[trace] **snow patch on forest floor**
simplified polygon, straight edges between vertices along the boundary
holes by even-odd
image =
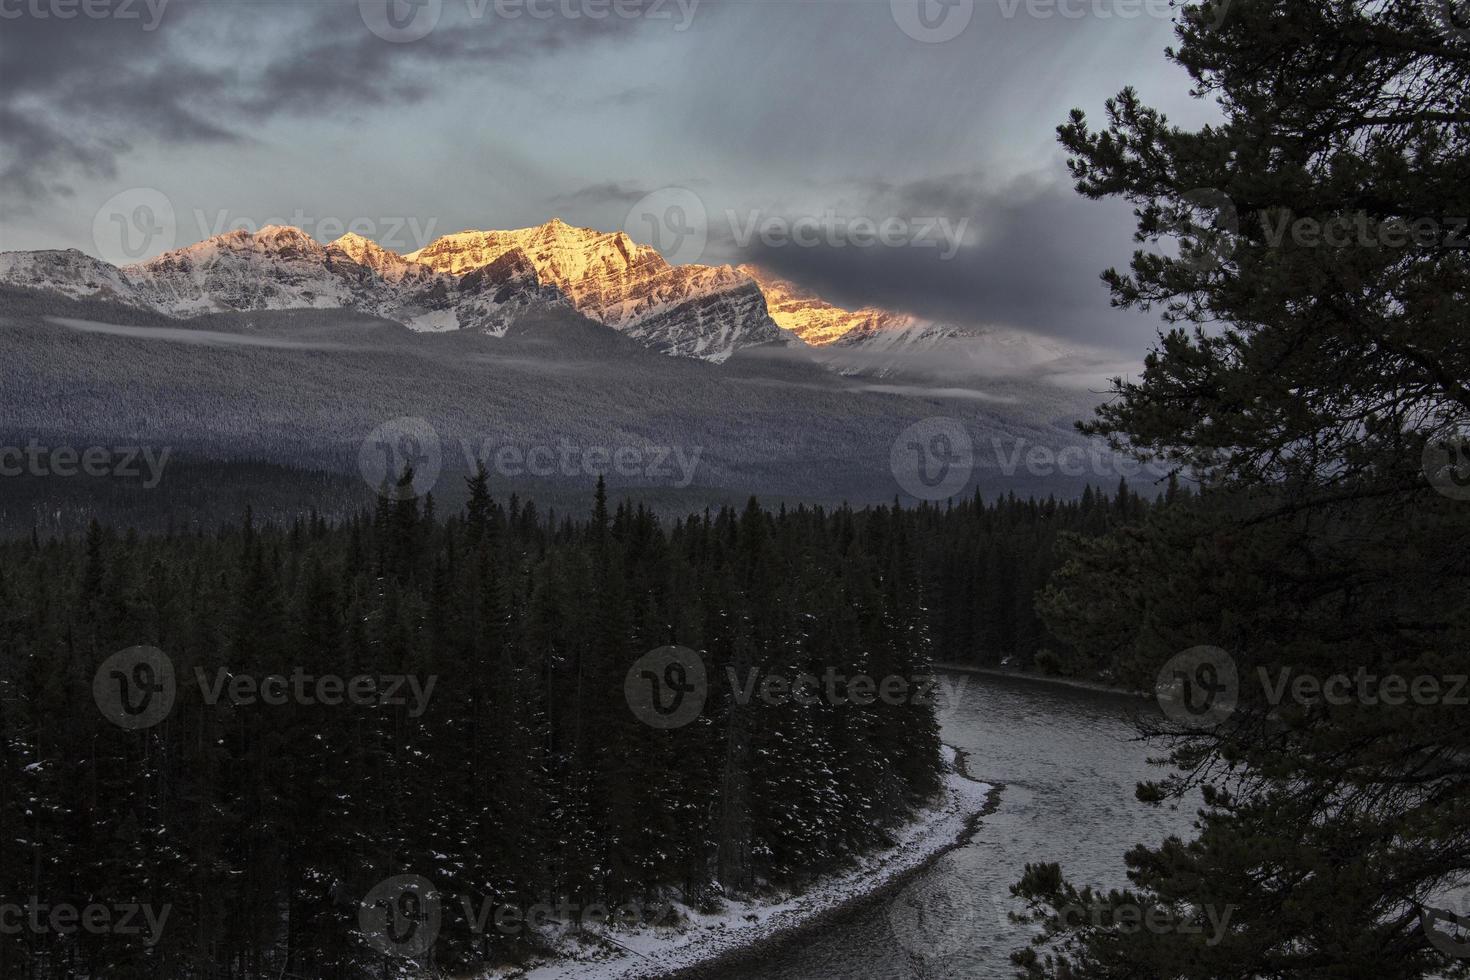
[[[862,858],[853,868],[825,877],[800,894],[782,898],[727,901],[724,911],[708,915],[676,902],[679,925],[669,928],[642,928],[607,934],[620,947],[567,936],[559,959],[520,970],[490,972],[486,977],[513,977],[522,980],[626,980],[659,977],[711,963],[733,953],[757,947],[806,926],[814,920],[879,891],[899,877],[921,867],[962,840],[977,817],[991,804],[993,786],[970,779],[956,768],[956,751],[943,747],[949,769],[939,801],[895,832],[895,845]]]

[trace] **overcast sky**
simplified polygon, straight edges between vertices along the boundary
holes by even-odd
[[[288,222],[328,241],[348,227],[403,253],[458,229],[524,227],[557,216],[573,224],[626,230],[680,261],[760,261],[846,305],[869,303],[976,324],[997,323],[1124,350],[1139,350],[1157,328],[1153,316],[1112,311],[1097,273],[1130,256],[1132,221],[1127,204],[1088,202],[1074,194],[1053,130],[1076,105],[1099,121],[1103,100],[1130,83],[1182,125],[1209,119],[1209,106],[1188,98],[1185,76],[1162,56],[1173,35],[1165,0],[944,0],[672,0],[252,0],[0,0],[0,249],[75,248],[115,261],[132,261],[236,227]]]

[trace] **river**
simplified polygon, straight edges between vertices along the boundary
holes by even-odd
[[[945,856],[900,893],[871,903],[816,935],[777,947],[757,965],[732,969],[720,975],[741,980],[907,980],[911,978],[1015,978],[1009,952],[1027,943],[1030,927],[1009,922],[1006,912],[1020,908],[1008,892],[1028,862],[1058,861],[1073,882],[1115,886],[1127,885],[1122,854],[1137,843],[1156,844],[1171,834],[1190,835],[1195,806],[1152,808],[1135,801],[1134,788],[1141,779],[1159,777],[1164,770],[1147,765],[1150,748],[1134,740],[1131,716],[1150,707],[1143,699],[1025,679],[982,675],[945,675],[965,687],[943,716],[943,738],[968,753],[970,773],[980,780],[1004,784],[997,811],[987,816],[971,842]]]

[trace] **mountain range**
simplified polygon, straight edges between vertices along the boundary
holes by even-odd
[[[670,265],[656,249],[636,242],[624,233],[578,228],[555,218],[541,226],[505,231],[466,231],[441,237],[418,250],[402,256],[352,232],[324,245],[298,228],[270,224],[254,233],[237,229],[135,264],[116,267],[76,250],[0,253],[0,283],[59,291],[68,297],[109,299],[178,319],[219,312],[300,309],[346,309],[391,320],[418,332],[469,330],[500,337],[533,311],[565,306],[660,353],[722,362],[742,348],[770,344],[832,349],[832,364],[844,373],[888,373],[891,369],[835,355],[886,355],[929,350],[997,333],[962,328],[876,307],[846,310],[764,269],[750,265]],[[1004,332],[1010,343],[1044,342],[1020,333]],[[1061,348],[1043,351],[1048,356],[1065,356]]]
[[[354,234],[324,244],[293,227],[235,231],[131,265],[114,266],[75,250],[0,253],[0,446],[149,446],[179,461],[171,491],[188,498],[176,505],[204,517],[239,511],[236,477],[208,467],[269,465],[342,479],[368,495],[378,486],[356,476],[381,427],[408,420],[432,433],[441,471],[434,491],[452,508],[476,459],[497,461],[501,450],[549,459],[566,451],[646,463],[608,471],[609,484],[673,514],[756,495],[768,500],[831,503],[913,499],[917,444],[950,473],[950,448],[964,450],[951,493],[1077,495],[1089,484],[1115,485],[1120,474],[1108,461],[1062,468],[1047,460],[1092,449],[1073,424],[1091,412],[1115,360],[1018,331],[963,328],[889,310],[843,308],[760,267],[671,265],[656,251],[625,236],[555,222],[516,231],[462,231],[402,256]],[[84,528],[104,495],[125,507],[126,483],[40,480],[26,496],[16,482],[0,483],[0,527]],[[497,486],[564,507],[582,507],[598,466],[506,467],[494,464]],[[204,467],[199,491],[188,490],[187,467]],[[297,503],[317,507],[318,482]],[[652,464],[683,459],[688,470]]]

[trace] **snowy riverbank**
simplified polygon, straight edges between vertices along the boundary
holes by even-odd
[[[794,937],[830,916],[867,900],[899,884],[969,838],[981,816],[993,809],[997,799],[997,788],[964,775],[964,760],[946,745],[945,754],[951,765],[940,800],[898,833],[895,846],[868,856],[853,867],[823,879],[800,895],[764,900],[727,902],[724,910],[711,916],[677,905],[680,924],[673,928],[624,930],[610,936],[617,944],[567,940],[564,958],[522,971],[493,973],[487,976],[545,980],[630,980],[678,975],[698,976],[721,962],[751,954]]]

